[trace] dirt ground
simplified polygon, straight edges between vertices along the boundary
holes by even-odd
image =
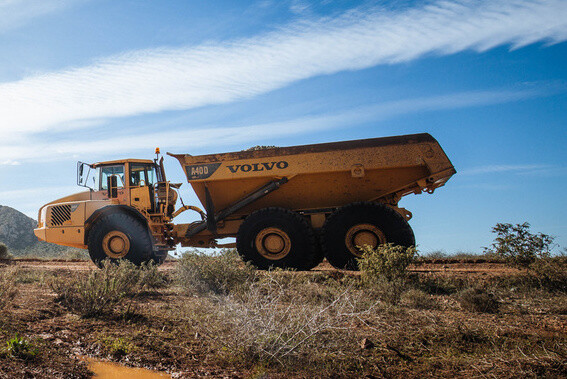
[[[460,282],[490,283],[516,275],[518,271],[496,262],[467,263],[446,261],[428,262],[412,267],[412,272],[424,283],[435,283],[441,290],[428,296],[435,302],[435,306],[420,306],[410,303],[381,307],[360,324],[354,325],[344,351],[330,351],[326,357],[299,357],[293,367],[256,361],[252,363],[229,358],[219,353],[218,346],[210,343],[187,317],[187,305],[197,300],[173,285],[159,290],[145,292],[130,303],[133,310],[126,318],[123,312],[101,318],[82,318],[61,305],[49,284],[50,277],[70,278],[96,268],[90,261],[48,261],[28,259],[12,262],[20,271],[17,296],[0,314],[0,343],[6,345],[5,341],[17,335],[34,345],[37,353],[30,358],[14,358],[4,351],[0,354],[0,378],[88,377],[92,375],[80,357],[85,355],[119,362],[125,365],[150,368],[166,372],[175,377],[385,377],[538,377],[567,377],[567,295],[559,293],[515,291],[515,287],[497,294],[501,305],[497,312],[487,313],[466,310],[457,304],[454,293],[440,287],[439,283]],[[341,272],[324,263],[311,272],[295,274],[320,278],[327,275],[334,280],[357,274]],[[160,271],[173,276],[177,263],[172,261],[161,266]]]
[[[489,275],[507,275],[519,272],[518,270],[507,266],[503,263],[499,262],[489,262],[483,260],[475,261],[459,261],[451,259],[444,259],[442,260],[429,260],[419,264],[410,267],[410,271],[421,273],[445,273],[458,276],[463,275],[478,275],[482,276]],[[53,260],[31,259],[16,259],[9,263],[25,269],[40,270],[58,270],[85,271],[95,269],[95,265],[91,261],[77,260]],[[325,261],[309,272],[301,274],[335,271],[337,270],[326,261]],[[165,271],[171,271],[175,269],[176,265],[176,261],[170,259],[160,266],[158,270]]]

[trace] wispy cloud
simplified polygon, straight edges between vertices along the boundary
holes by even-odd
[[[0,32],[4,32],[9,29],[15,28],[27,23],[36,18],[42,16],[64,9],[77,2],[87,0],[0,0]]]
[[[469,49],[483,51],[506,43],[516,48],[536,42],[556,43],[567,39],[567,2],[563,0],[485,0],[481,1],[459,0],[439,0],[419,7],[389,10],[379,8],[350,11],[338,17],[299,22],[281,28],[276,31],[250,38],[176,49],[170,48],[135,51],[101,60],[90,66],[50,73],[0,85],[0,139],[7,142],[19,139],[22,135],[74,125],[76,121],[127,116],[169,110],[188,109],[209,104],[218,104],[247,98],[288,85],[293,82],[315,76],[413,60],[428,54],[446,55]]]
[[[20,162],[10,159],[6,159],[8,160],[0,160],[0,166],[4,165],[5,166],[15,166],[20,165]]]
[[[522,174],[538,172],[542,171],[546,171],[554,167],[549,165],[533,164],[521,164],[519,165],[491,165],[483,166],[460,170],[459,175],[479,175],[490,174],[513,173]]]
[[[549,89],[541,90],[515,90],[472,91],[433,96],[404,99],[348,109],[332,113],[318,114],[265,123],[261,123],[244,126],[236,124],[218,128],[213,125],[194,125],[191,129],[174,130],[158,123],[151,132],[145,133],[138,131],[134,134],[127,130],[110,130],[107,135],[98,132],[96,138],[77,138],[47,142],[32,140],[23,143],[1,146],[4,155],[20,161],[39,160],[58,160],[78,156],[94,155],[99,157],[119,151],[124,151],[124,140],[128,141],[128,153],[134,153],[138,151],[150,151],[157,145],[163,149],[187,151],[197,149],[219,148],[223,146],[260,143],[263,141],[348,127],[370,121],[378,122],[402,115],[505,103],[548,95]],[[515,170],[533,166],[491,166],[469,169],[470,174]],[[0,162],[0,165],[10,163],[14,161]],[[29,148],[30,142],[34,149]]]

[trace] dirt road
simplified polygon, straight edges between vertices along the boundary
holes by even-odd
[[[411,267],[410,270],[414,272],[427,273],[445,273],[460,276],[476,275],[487,276],[518,273],[516,269],[511,268],[500,262],[482,260],[472,261],[462,261],[451,259],[446,259],[442,260],[425,260]],[[85,271],[97,268],[92,262],[79,260],[61,260],[55,259],[51,260],[31,259],[25,259],[23,258],[10,261],[0,261],[0,264],[13,264],[23,268],[49,270],[58,270]],[[169,271],[175,269],[177,261],[173,260],[169,260],[160,266],[160,270]],[[315,272],[335,270],[328,262],[324,261],[311,272]]]

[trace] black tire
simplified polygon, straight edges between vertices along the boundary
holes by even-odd
[[[248,261],[260,269],[267,269],[275,267],[282,268],[290,268],[300,270],[307,270],[317,265],[317,261],[321,255],[315,232],[303,217],[296,213],[282,208],[271,207],[256,211],[249,215],[241,225],[237,234],[237,250],[244,261]]]
[[[153,258],[152,258],[155,264],[160,265],[163,263],[164,263],[168,256],[169,252],[169,250],[164,250],[159,250],[158,251],[154,253]]]
[[[374,246],[385,243],[390,243],[407,247],[415,245],[415,237],[413,231],[405,218],[393,209],[383,204],[366,202],[360,202],[347,205],[334,212],[326,221],[322,230],[322,245],[327,260],[335,267],[340,269],[359,270],[357,258],[361,255],[355,245],[355,237],[361,233],[365,233],[366,240],[371,240]]]
[[[97,220],[90,231],[88,238],[88,248],[91,259],[99,268],[105,259],[109,259],[114,262],[125,259],[137,265],[153,260],[157,262],[152,251],[152,246],[151,237],[145,225],[134,217],[125,213],[112,213]],[[113,244],[117,246],[113,251]]]

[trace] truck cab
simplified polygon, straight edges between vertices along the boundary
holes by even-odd
[[[173,246],[173,242],[169,236],[170,224],[177,198],[176,186],[166,181],[162,160],[124,159],[91,164],[77,162],[77,184],[89,190],[53,201],[40,208],[38,218],[38,227],[33,231],[40,240],[67,246],[88,249],[93,261],[98,264],[106,258],[115,259],[127,258],[137,264],[152,259],[157,262],[162,261]]]
[[[77,185],[89,188],[93,199],[101,199],[114,200],[114,203],[130,206],[145,214],[155,213],[158,209],[159,201],[157,194],[160,183],[164,183],[161,170],[152,160],[127,159],[89,164],[78,162]]]

